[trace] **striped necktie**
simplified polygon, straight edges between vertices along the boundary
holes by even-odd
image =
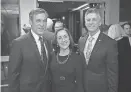
[[[43,38],[41,37],[39,37],[40,42],[41,46],[41,59],[44,64],[44,61],[47,60],[45,47],[44,44]]]
[[[94,38],[92,37],[91,36],[88,40],[89,42],[87,47],[86,58],[86,64],[88,64],[91,54],[92,50],[92,42]]]

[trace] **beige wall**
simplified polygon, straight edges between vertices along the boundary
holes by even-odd
[[[119,23],[119,19],[120,13],[119,15],[120,9],[120,3],[119,5],[120,1],[121,0],[106,0],[106,8],[105,6],[106,13],[105,17],[106,21],[105,19],[107,25],[108,24],[112,24]]]
[[[29,23],[29,13],[31,10],[36,8],[36,0],[20,0],[19,5],[20,3],[20,21],[21,31],[21,35],[25,34],[23,30],[22,29],[24,24],[26,24],[30,26]]]

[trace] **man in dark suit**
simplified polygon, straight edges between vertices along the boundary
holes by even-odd
[[[31,31],[28,33],[18,38],[13,41],[10,55],[9,62],[9,92],[51,92],[49,91],[50,87],[50,74],[48,68],[48,64],[50,60],[50,50],[48,42],[43,36],[44,31],[46,30],[46,26],[47,22],[48,14],[44,9],[36,8],[38,9],[32,10],[29,14],[29,20],[31,27]]]
[[[53,42],[52,41],[54,38],[54,33],[52,28],[53,26],[53,22],[49,17],[47,20],[47,31],[44,31],[44,36],[49,42]]]
[[[131,47],[131,25],[128,23],[124,23],[122,26],[125,32],[125,33],[129,40],[130,45]]]
[[[98,9],[94,9],[90,8],[92,9],[88,9],[85,14],[85,26],[86,26],[88,30],[88,34],[84,37],[81,37],[79,40],[79,44],[80,52],[81,50],[84,54],[86,60],[84,82],[85,92],[117,92],[118,78],[118,65],[117,54],[118,56],[117,47],[117,42],[114,40],[110,38],[104,34],[100,31],[99,27],[101,24],[101,17]]]

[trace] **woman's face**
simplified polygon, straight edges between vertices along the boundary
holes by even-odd
[[[68,34],[65,30],[62,30],[58,32],[57,35],[57,42],[61,50],[62,49],[67,49],[69,47],[70,43],[69,35]]]
[[[126,24],[125,26],[124,24],[124,29],[126,34],[129,35],[130,33],[131,28],[130,25]]]

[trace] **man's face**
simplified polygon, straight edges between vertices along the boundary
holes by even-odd
[[[34,15],[32,20],[30,20],[31,28],[32,26],[32,31],[36,33],[38,35],[43,35],[44,31],[46,30],[47,22],[47,16],[43,13],[35,15]]]
[[[63,23],[59,22],[60,23],[55,23],[54,29],[56,33],[57,29],[58,30],[63,28]]]
[[[127,35],[129,35],[131,32],[130,33],[131,29],[130,25],[126,24],[125,26],[124,24],[124,30]]]
[[[97,32],[98,31],[100,24],[101,26],[101,21],[100,16],[95,13],[89,13],[89,14],[85,16],[85,25],[87,28],[89,32]]]

